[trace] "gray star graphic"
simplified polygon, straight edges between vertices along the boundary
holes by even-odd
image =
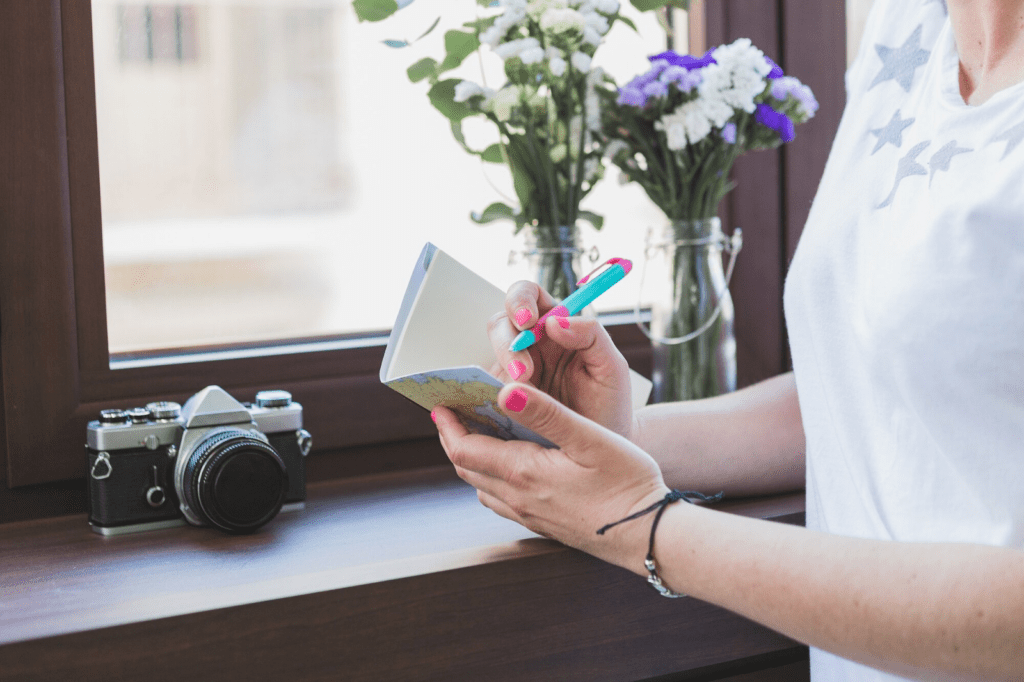
[[[1002,141],[1006,140],[1007,144],[1005,148],[1004,153],[1000,160],[1005,159],[1024,139],[1024,122],[1021,122],[999,135],[993,138],[993,142]]]
[[[881,209],[890,205],[902,180],[913,175],[927,175],[928,173],[924,166],[916,162],[916,158],[931,143],[926,141],[920,143],[911,149],[908,154],[899,160],[895,182],[892,190],[886,199],[877,208]]]
[[[930,170],[929,187],[936,172],[943,171],[949,171],[951,159],[956,155],[974,151],[973,149],[957,147],[956,141],[954,140],[945,145],[930,158],[928,165]]]
[[[879,139],[871,153],[873,155],[883,147],[886,143],[890,143],[899,148],[902,144],[902,132],[916,120],[914,118],[906,119],[900,119],[900,111],[896,110],[888,124],[882,128],[869,131]]]
[[[879,84],[888,80],[894,80],[909,93],[916,69],[925,64],[929,57],[930,51],[919,48],[924,25],[919,25],[900,48],[892,48],[878,44],[874,48],[883,62],[882,68],[868,88],[870,90]]]

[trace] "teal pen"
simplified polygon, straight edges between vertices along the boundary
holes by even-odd
[[[578,284],[586,284],[563,300],[561,304],[544,314],[531,329],[522,331],[515,339],[509,349],[514,352],[524,350],[536,343],[544,336],[546,319],[551,316],[568,317],[581,311],[627,275],[633,267],[631,261],[621,258],[612,258],[599,267],[610,266],[607,270],[603,271],[587,284],[590,275],[585,276]]]

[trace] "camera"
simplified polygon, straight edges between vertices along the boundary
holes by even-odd
[[[239,402],[218,386],[209,386],[189,398],[183,406],[172,402],[155,402],[139,408],[102,410],[99,419],[88,423],[86,444],[89,492],[89,521],[94,531],[103,535],[117,535],[181,525],[211,526],[232,534],[256,531],[283,510],[302,509],[306,495],[304,458],[312,447],[312,436],[302,428],[302,407],[283,389],[257,392],[254,404]]]

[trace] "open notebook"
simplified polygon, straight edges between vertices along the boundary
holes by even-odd
[[[530,440],[551,448],[555,445],[503,415],[497,408],[497,394],[504,384],[485,369],[495,365],[495,356],[487,335],[487,321],[495,313],[504,310],[505,292],[473,272],[431,243],[427,243],[416,262],[386,349],[380,372],[380,381],[429,411],[439,404],[455,410],[470,431],[506,439]],[[631,370],[633,407],[637,409],[647,403],[652,386],[650,381]]]

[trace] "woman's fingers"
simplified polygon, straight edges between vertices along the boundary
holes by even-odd
[[[549,293],[535,283],[527,281],[519,281],[510,286],[506,294],[505,305],[507,317],[514,322],[517,332],[527,329],[535,325],[540,315],[554,307],[556,303]]]
[[[547,320],[545,331],[550,340],[568,350],[578,351],[578,356],[586,365],[590,376],[628,378],[628,365],[624,357],[614,344],[604,327],[596,318],[582,317],[577,316],[564,318],[551,317]]]

